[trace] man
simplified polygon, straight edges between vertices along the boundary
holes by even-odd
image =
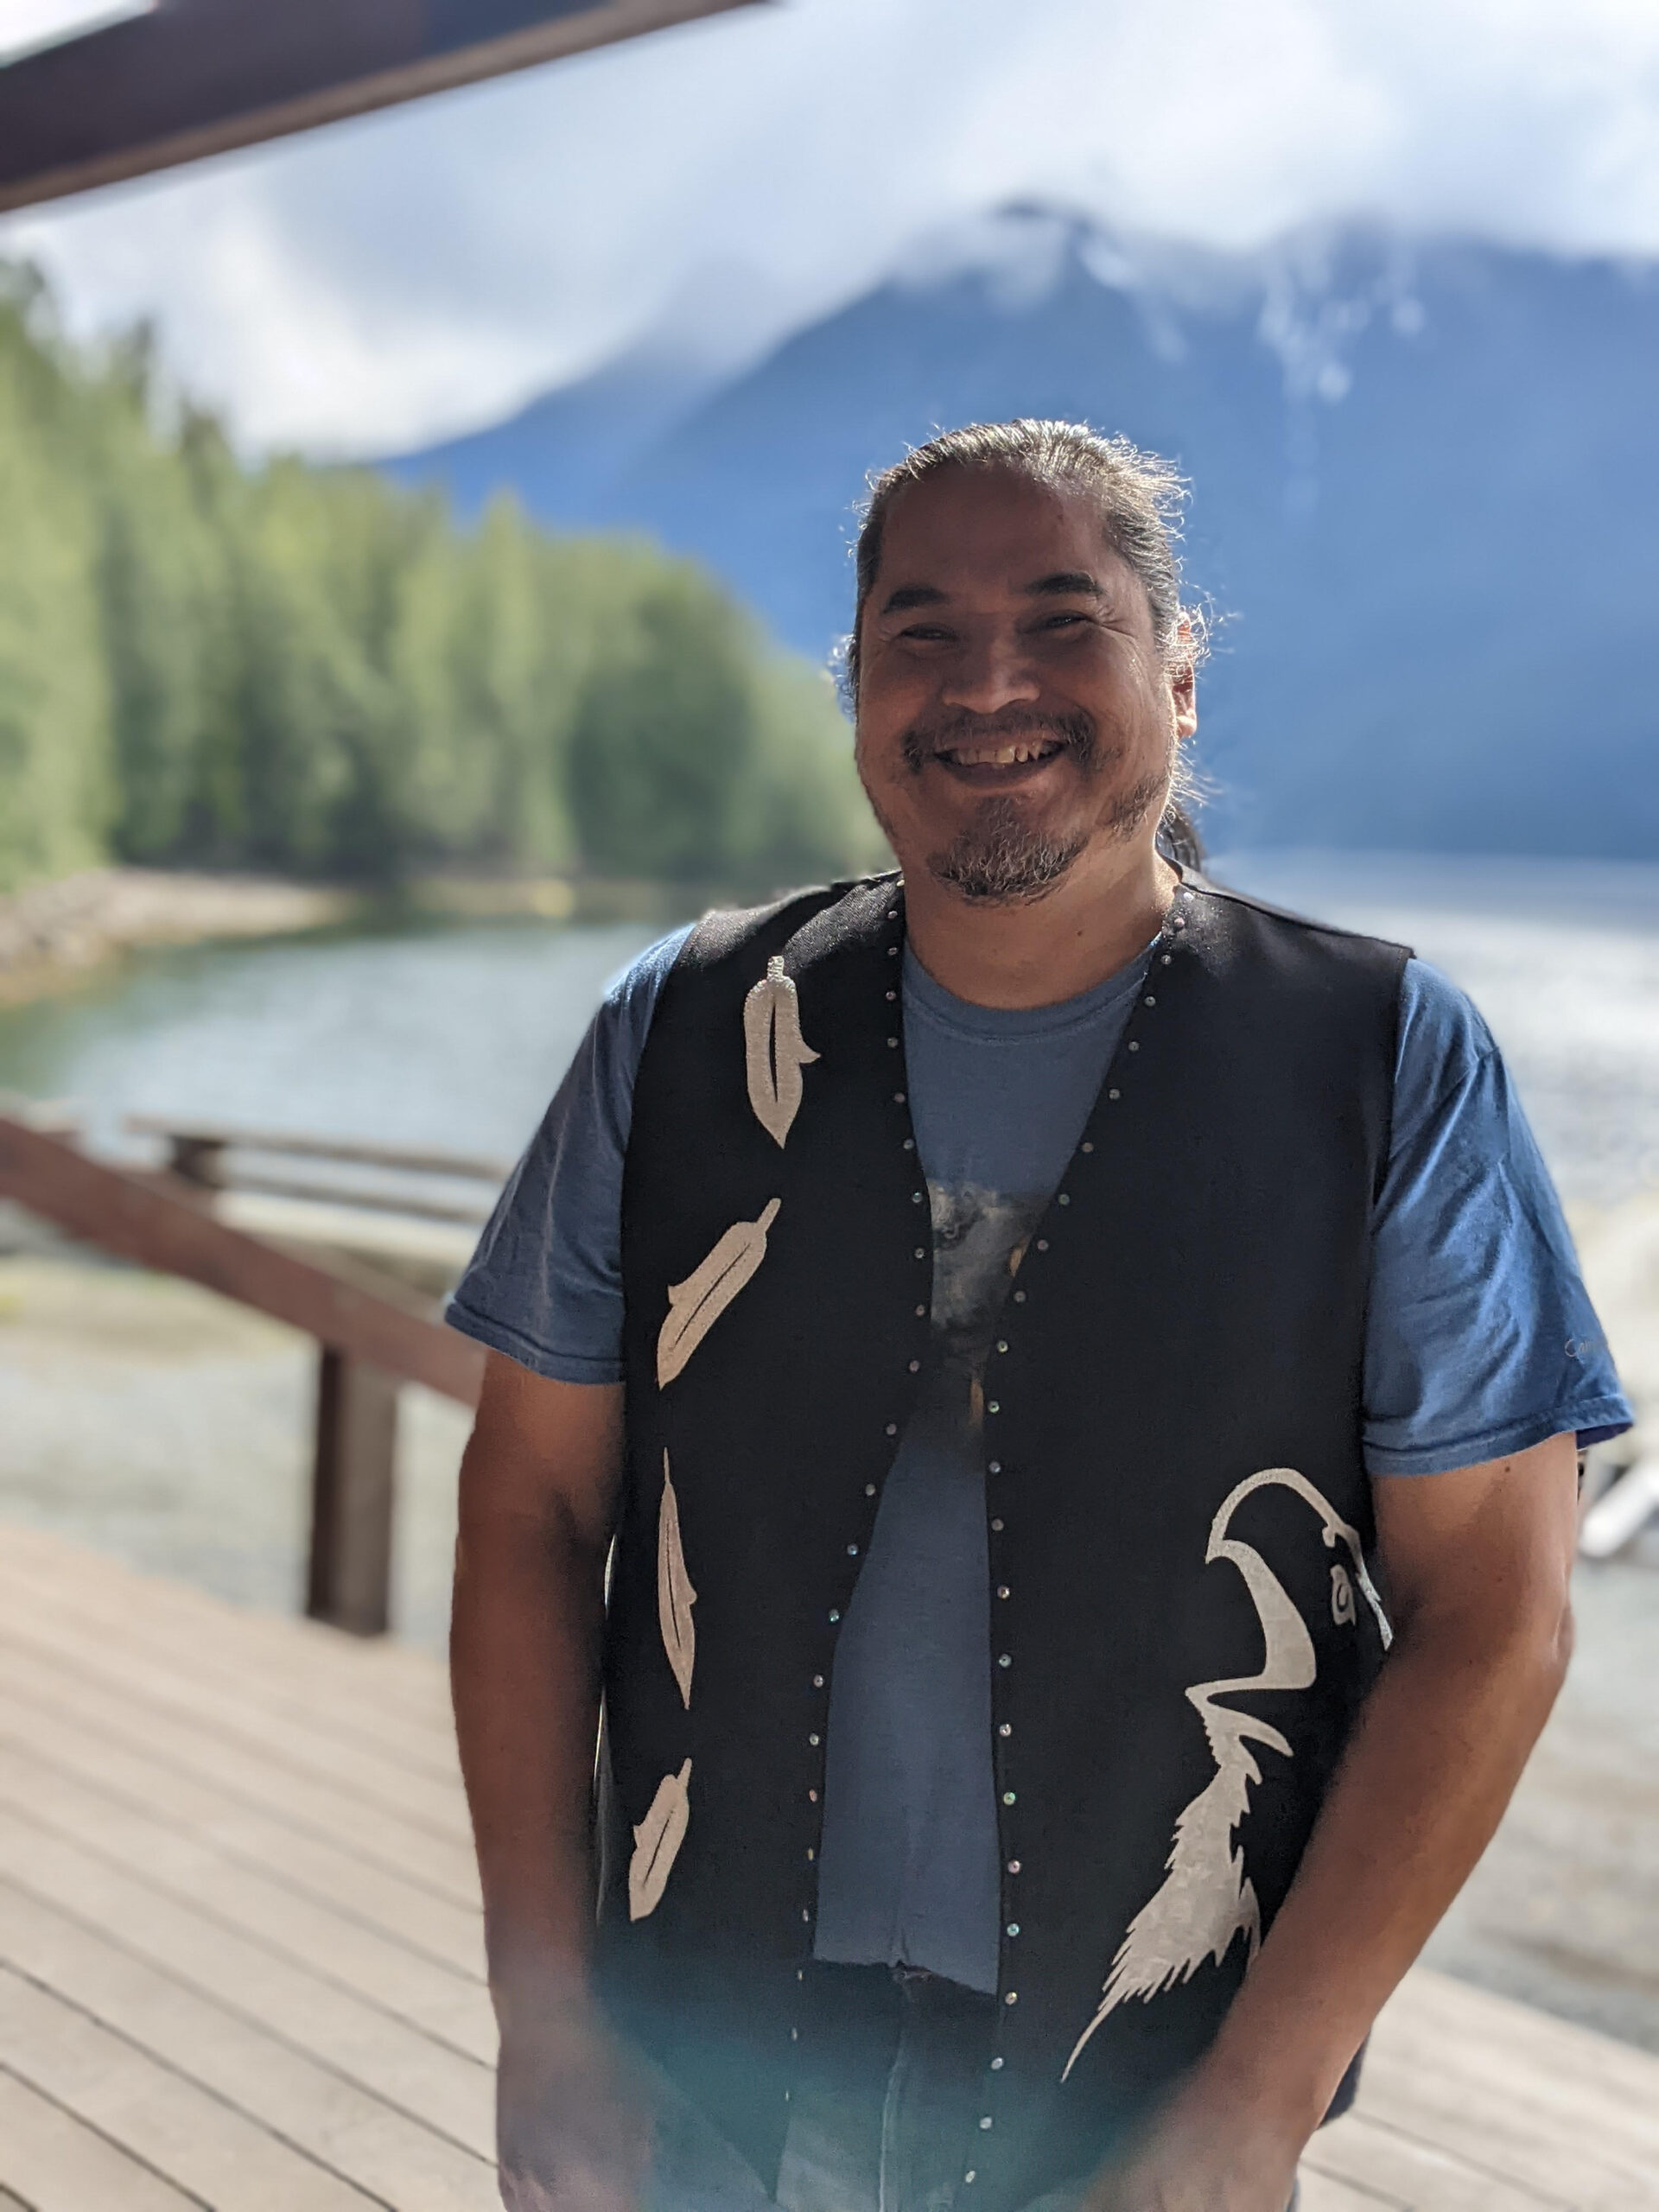
[[[463,1482],[454,1637],[455,1694],[501,2034],[500,2178],[512,2212],[1016,2210],[1035,2202],[1113,2212],[1282,2212],[1309,2134],[1346,2096],[1369,2026],[1491,1837],[1567,1665],[1577,1446],[1629,1421],[1544,1173],[1478,1016],[1404,950],[1286,918],[1210,886],[1158,847],[1194,715],[1195,633],[1180,610],[1168,469],[1075,425],[1020,423],[944,435],[879,480],[862,532],[849,671],[861,774],[902,873],[706,921],[647,953],[609,998],[485,1237],[452,1316],[493,1351]]]

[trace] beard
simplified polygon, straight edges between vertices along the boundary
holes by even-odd
[[[1004,796],[984,798],[947,846],[928,855],[928,869],[936,880],[976,906],[1030,903],[1040,899],[1061,882],[1086,848],[1089,834],[1081,829],[1056,836],[1029,818],[1016,799]]]
[[[1027,904],[1040,899],[1058,886],[1101,831],[1118,842],[1132,836],[1162,801],[1168,781],[1167,765],[1119,795],[1103,823],[1098,816],[1052,828],[1016,795],[994,795],[982,798],[948,844],[926,857],[930,874],[968,902],[980,906]],[[1057,740],[1071,754],[1085,793],[1120,764],[1123,752],[1103,746],[1093,718],[1081,712],[1064,716],[1027,716],[1007,724],[965,714],[906,730],[901,744],[906,764],[915,776],[943,750],[987,738]]]

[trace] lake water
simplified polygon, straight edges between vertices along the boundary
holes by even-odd
[[[66,996],[0,1014],[0,1089],[79,1103],[99,1143],[114,1143],[130,1111],[212,1119],[271,1129],[416,1142],[511,1157],[529,1136],[607,982],[659,925],[584,927],[527,923],[176,950],[145,956]],[[1659,1184],[1659,866],[1257,852],[1217,861],[1217,875],[1301,912],[1405,939],[1472,993],[1503,1046],[1551,1164],[1570,1199],[1603,1205]]]
[[[423,1145],[511,1160],[524,1144],[575,1049],[607,981],[658,931],[656,925],[577,927],[530,922],[177,950],[147,954],[69,994],[0,1014],[0,1089],[76,1104],[100,1147],[119,1147],[123,1116],[146,1112],[279,1131]]]
[[[1293,909],[1405,941],[1472,995],[1503,1048],[1546,1155],[1568,1200],[1603,1206],[1659,1185],[1659,865],[1352,855],[1247,854],[1216,863],[1217,876]]]

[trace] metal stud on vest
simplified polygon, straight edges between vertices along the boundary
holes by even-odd
[[[975,2133],[975,2201],[1008,2212],[1096,2163],[1205,2050],[1285,1895],[1382,1646],[1363,1572],[1372,1538],[1357,1408],[1372,1197],[1386,1149],[1402,949],[1301,924],[1204,887],[1153,955],[1155,1008],[1138,1005],[1051,1212],[1039,1223],[997,1334],[987,1441],[990,1742],[1002,1885],[993,2131]],[[896,887],[878,880],[700,924],[662,991],[636,1081],[622,1204],[628,1472],[607,1608],[600,1984],[619,2019],[772,2185],[792,2088],[836,2031],[832,1997],[811,1974],[826,1790],[824,1699],[894,1452],[917,1406],[930,1344],[926,1234],[894,974],[904,943]],[[689,1838],[689,1755],[696,1758],[698,1837]],[[1177,1854],[1196,1878],[1166,1896]]]

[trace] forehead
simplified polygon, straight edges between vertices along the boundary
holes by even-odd
[[[1077,484],[1043,482],[1006,467],[950,467],[902,489],[885,519],[871,601],[878,609],[889,591],[925,585],[955,597],[1023,591],[1042,576],[1069,571],[1087,572],[1114,596],[1128,577],[1127,567],[1108,542],[1097,495]]]

